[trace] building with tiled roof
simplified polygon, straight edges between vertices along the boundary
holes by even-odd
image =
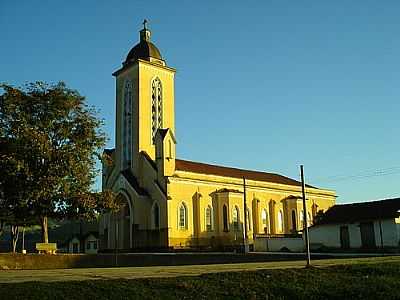
[[[381,248],[389,248],[400,251],[400,198],[387,199],[375,201],[335,205],[328,209],[324,214],[319,217],[317,222],[313,226],[309,228],[311,242],[316,246],[331,248],[350,249],[358,249],[375,250]]]
[[[297,180],[275,173],[247,170],[180,159],[176,158],[176,147],[174,105],[174,83],[175,69],[168,66],[159,49],[150,40],[151,34],[146,26],[140,32],[140,42],[131,49],[120,69],[113,73],[116,79],[116,142],[115,149],[107,149],[103,152],[108,159],[103,163],[103,189],[111,189],[122,199],[125,206],[117,213],[109,213],[102,216],[100,223],[101,249],[163,248],[210,247],[228,248],[243,244],[245,237],[251,245],[255,236],[259,234],[288,234],[297,233],[303,229],[301,183]],[[320,210],[326,210],[335,204],[335,192],[307,184],[306,189],[307,196],[308,224],[312,223],[313,216]]]

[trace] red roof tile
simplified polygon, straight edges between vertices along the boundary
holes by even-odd
[[[289,185],[296,186],[301,186],[301,182],[278,174],[247,170],[222,166],[208,164],[184,160],[176,159],[176,170],[203,174],[222,176],[226,177],[241,178],[245,178],[249,180],[261,181],[266,182]],[[313,187],[308,185],[307,185],[307,187]]]

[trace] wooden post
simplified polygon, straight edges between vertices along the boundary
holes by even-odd
[[[306,252],[306,256],[307,262],[306,267],[309,267],[311,263],[310,260],[310,244],[308,231],[307,222],[307,209],[306,204],[305,187],[304,176],[303,165],[300,166],[301,178],[302,188],[303,208],[303,214],[304,226],[303,226],[305,238]]]

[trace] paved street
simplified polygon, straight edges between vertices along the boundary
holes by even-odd
[[[275,262],[255,263],[224,264],[204,265],[174,266],[136,267],[106,268],[67,269],[39,270],[0,270],[0,283],[26,282],[29,281],[44,281],[48,282],[55,281],[60,281],[108,279],[126,279],[158,277],[194,276],[207,273],[239,271],[252,271],[264,269],[297,268],[305,267],[304,261],[279,261]],[[312,261],[312,265],[316,267],[323,267],[342,264],[367,263],[365,264],[400,262],[400,256],[386,256],[386,257],[344,259],[332,259],[316,260]]]

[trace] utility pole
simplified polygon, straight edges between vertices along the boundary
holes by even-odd
[[[26,254],[25,245],[25,226],[23,226],[22,239],[22,254]]]
[[[118,233],[119,235],[118,228],[118,213],[116,213],[114,214],[115,222],[115,265],[117,268],[118,264],[118,252],[117,254],[118,250],[117,248],[118,246]]]
[[[249,251],[248,241],[247,226],[247,211],[246,194],[246,181],[245,177],[243,177],[243,181],[244,199],[244,253],[248,253]]]
[[[302,188],[303,208],[303,221],[304,219],[303,226],[305,238],[306,250],[306,256],[307,262],[306,267],[310,267],[311,263],[310,262],[310,244],[308,230],[307,223],[308,225],[307,218],[307,209],[306,204],[305,187],[304,176],[303,165],[300,165],[301,178]]]

